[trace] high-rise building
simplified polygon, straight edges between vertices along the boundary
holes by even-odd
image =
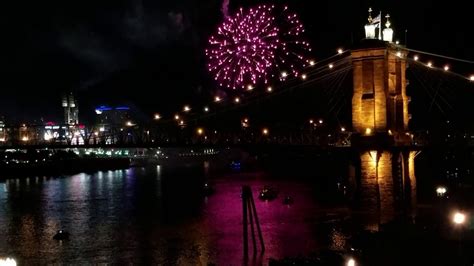
[[[64,114],[65,124],[74,125],[79,123],[78,115],[79,111],[79,109],[75,98],[73,92],[68,92],[70,93],[65,94],[62,99],[62,106],[64,109]]]

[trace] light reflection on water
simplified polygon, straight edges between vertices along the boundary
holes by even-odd
[[[241,185],[248,185],[252,187],[267,251],[257,260],[264,261],[271,257],[277,258],[307,254],[326,247],[336,250],[344,250],[348,234],[335,223],[348,218],[349,212],[346,208],[327,206],[317,200],[315,186],[304,181],[273,180],[267,179],[264,173],[230,174],[212,181],[217,193],[208,197],[202,197],[198,189],[205,181],[206,171],[184,170],[177,173],[157,165],[144,168],[132,168],[125,170],[99,172],[92,174],[83,173],[68,177],[48,178],[30,178],[29,182],[24,179],[9,180],[0,186],[0,256],[14,256],[20,264],[70,263],[74,264],[93,263],[125,263],[189,265],[213,263],[231,265],[242,265],[242,205],[240,195]],[[257,200],[257,192],[265,185],[270,185],[279,190],[280,196],[274,201],[268,202]],[[70,241],[58,242],[51,238],[60,229],[66,229],[71,235]],[[295,204],[289,206],[282,203],[284,195],[292,195]]]

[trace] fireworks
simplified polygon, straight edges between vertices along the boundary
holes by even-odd
[[[209,60],[208,68],[220,86],[235,89],[269,83],[269,79],[277,73],[288,73],[283,77],[277,74],[281,80],[290,75],[298,76],[298,71],[309,63],[304,56],[310,50],[309,43],[301,39],[304,29],[296,14],[289,13],[286,7],[279,11],[272,5],[261,5],[254,8],[242,9],[235,15],[227,17],[223,23],[218,27],[216,35],[209,38],[209,47],[206,51]]]

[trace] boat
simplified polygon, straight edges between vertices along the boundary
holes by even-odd
[[[264,186],[264,187],[259,193],[259,199],[264,200],[271,200],[275,199],[278,195],[278,192],[274,189],[268,186]]]
[[[292,197],[290,196],[286,196],[283,200],[283,204],[288,205],[294,204],[293,203],[294,201]]]
[[[53,237],[53,239],[58,240],[65,240],[69,239],[69,233],[64,230],[58,230],[56,234]]]
[[[213,194],[215,191],[215,189],[210,184],[206,182],[203,187],[203,191],[205,196],[209,196]]]

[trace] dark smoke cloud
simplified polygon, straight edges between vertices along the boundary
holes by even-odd
[[[225,19],[226,18],[229,16],[229,10],[228,12],[229,5],[229,1],[231,0],[223,0],[222,6],[221,9],[222,13]]]
[[[172,10],[161,11],[155,9],[148,13],[142,1],[135,1],[124,13],[120,11],[113,13],[109,11],[108,16],[103,19],[94,20],[67,28],[61,29],[59,40],[59,47],[81,64],[84,71],[78,88],[86,88],[106,79],[113,73],[128,67],[137,49],[144,53],[148,51],[153,52],[158,46],[171,43],[179,38],[188,26],[184,13]]]

